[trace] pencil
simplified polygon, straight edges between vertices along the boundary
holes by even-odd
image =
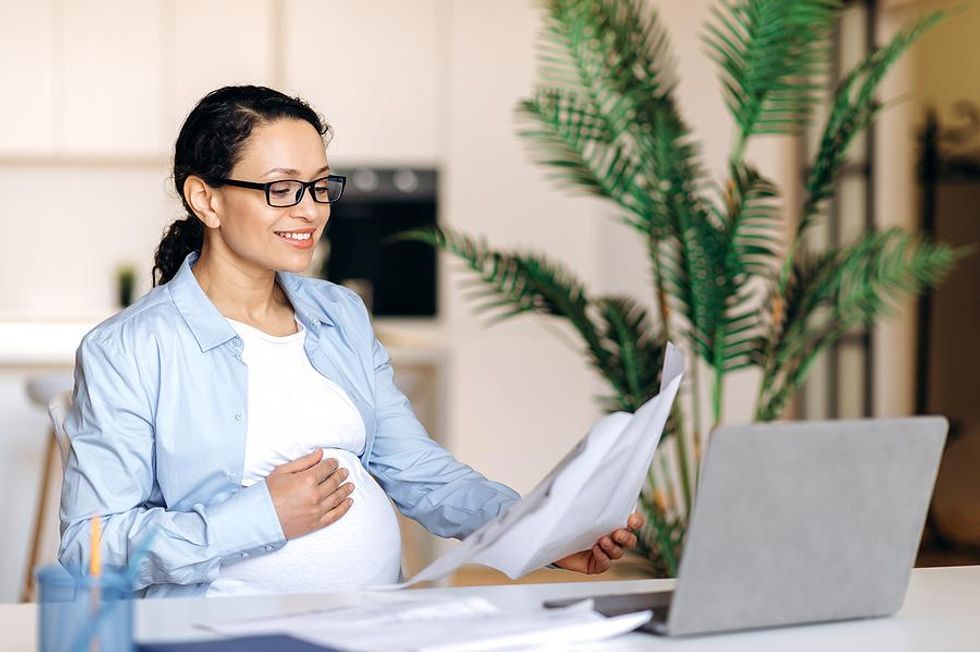
[[[101,519],[97,517],[90,518],[90,553],[89,574],[93,577],[99,577],[101,574],[101,552],[100,548],[101,532]]]
[[[91,582],[90,607],[92,619],[98,616],[101,599],[99,582],[101,574],[101,518],[96,516],[90,519],[90,552],[89,573]],[[94,632],[90,647],[90,652],[98,652],[99,648],[98,632]]]

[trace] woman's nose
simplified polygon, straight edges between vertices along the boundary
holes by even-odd
[[[314,201],[311,189],[306,189],[298,204],[293,206],[293,214],[309,221],[315,221],[322,209],[330,205],[320,204]]]

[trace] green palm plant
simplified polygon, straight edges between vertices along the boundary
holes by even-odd
[[[428,242],[460,258],[479,281],[470,290],[478,311],[503,321],[529,312],[565,319],[578,333],[589,362],[610,388],[603,407],[631,411],[655,394],[666,340],[683,341],[701,363],[691,364],[691,420],[676,407],[663,442],[673,441],[675,455],[657,454],[639,504],[648,518],[638,546],[661,575],[676,574],[706,435],[721,421],[726,375],[752,366],[763,372],[755,415],[763,421],[779,416],[804,379],[815,358],[848,331],[873,321],[900,297],[935,284],[952,268],[956,252],[897,230],[869,234],[845,246],[814,251],[807,243],[806,232],[819,220],[851,142],[883,108],[874,93],[886,72],[917,38],[943,17],[937,12],[907,28],[848,72],[836,88],[818,150],[808,170],[800,220],[788,230],[776,187],[745,158],[746,146],[756,135],[799,135],[809,123],[828,68],[831,29],[842,7],[837,0],[738,0],[718,2],[703,35],[706,48],[719,67],[727,106],[736,128],[725,181],[714,191],[698,159],[698,147],[676,104],[668,41],[655,13],[645,12],[641,0],[548,0],[540,44],[541,85],[518,105],[519,135],[530,143],[533,156],[558,186],[607,199],[618,208],[619,218],[642,238],[650,261],[656,315],[628,296],[593,296],[567,268],[536,253],[494,251],[484,240],[443,228],[406,232],[402,238]],[[701,424],[700,368],[710,371],[710,424]]]

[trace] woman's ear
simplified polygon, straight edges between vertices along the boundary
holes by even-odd
[[[191,175],[186,178],[183,189],[185,200],[200,220],[209,228],[218,228],[220,224],[220,218],[218,212],[220,205],[220,195],[202,179],[195,175]]]

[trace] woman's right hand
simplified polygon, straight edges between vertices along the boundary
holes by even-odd
[[[266,483],[286,539],[292,539],[323,528],[340,519],[349,509],[353,501],[349,494],[354,490],[351,483],[340,484],[348,477],[349,471],[340,467],[336,459],[323,459],[323,450],[318,448],[310,454],[276,467],[266,478]]]

